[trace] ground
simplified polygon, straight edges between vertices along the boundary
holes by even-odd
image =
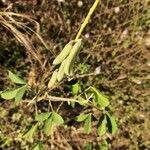
[[[17,107],[13,101],[7,101],[0,98],[0,145],[1,149],[9,150],[32,149],[35,142],[42,141],[45,149],[89,149],[98,149],[103,139],[107,139],[109,143],[109,149],[114,150],[146,150],[150,149],[150,125],[149,121],[150,117],[150,105],[149,101],[150,91],[150,0],[117,0],[113,1],[109,0],[101,0],[100,4],[95,11],[90,20],[81,37],[83,40],[83,45],[76,62],[75,73],[71,81],[64,79],[58,87],[50,93],[55,96],[68,97],[72,97],[72,85],[78,81],[83,88],[91,86],[95,86],[109,97],[111,105],[111,111],[117,120],[118,126],[118,131],[114,135],[108,134],[103,137],[99,137],[95,131],[94,123],[92,133],[88,135],[84,133],[83,129],[81,124],[77,124],[72,118],[84,110],[78,105],[73,109],[65,103],[60,107],[60,113],[65,119],[65,125],[57,128],[51,137],[45,137],[42,132],[35,136],[34,140],[29,142],[22,140],[21,135],[33,121],[36,109],[40,112],[48,111],[48,101],[39,101],[36,107],[22,103]],[[13,12],[31,16],[40,25],[38,26],[32,21],[15,17],[15,20],[26,23],[24,24],[37,32],[35,33],[17,27],[20,32],[27,36],[34,49],[35,54],[39,59],[35,58],[33,52],[18,41],[9,30],[0,24],[0,30],[1,34],[0,39],[0,90],[2,91],[14,86],[9,80],[7,74],[8,69],[18,74],[23,78],[29,82],[35,93],[39,87],[48,84],[44,79],[48,76],[50,77],[54,68],[52,64],[54,59],[66,43],[74,39],[82,23],[94,1],[78,0],[43,0],[23,1],[19,0],[14,2],[7,1],[0,5],[1,13],[8,6],[8,12]],[[46,46],[37,38],[36,33],[41,36]],[[32,95],[27,95],[24,100],[31,100]],[[54,103],[54,107],[56,110],[60,103]]]

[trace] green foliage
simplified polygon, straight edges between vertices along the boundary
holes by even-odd
[[[17,84],[26,84],[26,82],[20,78],[15,74],[10,71],[8,71],[9,75],[8,75],[12,82],[16,83]]]
[[[51,114],[51,112],[46,112],[44,113],[38,114],[35,116],[35,120],[41,122],[45,121],[48,117],[49,119],[49,117]]]
[[[32,150],[44,150],[44,148],[42,144],[43,143],[37,143],[33,148]]]
[[[1,97],[6,100],[10,100],[14,98],[15,98],[16,94],[18,91],[18,89],[14,89],[14,90],[5,91],[1,93]]]
[[[88,134],[91,132],[92,128],[92,115],[90,114],[80,114],[80,115],[76,117],[76,121],[79,122],[84,122],[84,131]]]
[[[80,89],[80,84],[78,82],[72,85],[72,92],[75,96],[76,95],[79,93]]]
[[[84,147],[84,150],[93,150],[93,144],[91,142],[87,142]]]
[[[89,134],[91,132],[92,128],[92,118],[91,114],[88,114],[87,118],[85,120],[84,125],[84,129],[87,134]]]
[[[52,134],[53,130],[53,126],[56,125],[60,125],[64,123],[64,121],[62,117],[58,114],[55,112],[51,112],[53,113],[46,113],[48,114],[44,113],[40,114],[35,118],[39,121],[43,121],[41,120],[45,121],[44,124],[43,130],[46,135],[48,136]],[[41,119],[42,115],[44,119]]]
[[[34,126],[33,124],[30,129],[24,134],[23,138],[24,138],[29,141],[32,141],[33,137],[33,136],[37,130],[38,125],[37,122]]]
[[[97,130],[99,135],[101,136],[105,134],[106,132],[106,126],[107,120],[106,119],[106,115],[102,115],[102,116],[99,121]]]
[[[88,114],[79,114],[81,115],[77,116],[76,120],[77,122],[81,122],[85,120],[88,116]]]
[[[15,102],[17,106],[18,105],[26,91],[28,87],[28,86],[25,81],[24,81],[16,75],[14,74],[10,71],[9,72],[9,77],[11,80],[13,82],[17,84],[19,84],[24,85],[16,89],[5,91],[1,93],[1,97],[6,100],[9,100],[15,98]]]
[[[48,136],[52,134],[53,118],[52,114],[48,119],[46,119],[43,130],[46,135]]]
[[[102,143],[101,145],[100,143],[100,150],[108,150],[109,149],[109,145],[107,141],[105,139]]]
[[[93,119],[94,115],[94,108],[100,115],[102,108],[104,111],[104,109],[110,105],[109,101],[99,90],[94,87],[90,88],[90,93],[89,90],[83,91],[81,94],[81,87],[78,81],[76,84],[72,85],[72,93],[74,97],[74,99],[73,100],[69,99],[69,102],[73,105],[75,110],[75,102],[77,102],[77,100],[79,104],[83,106],[85,112],[76,117],[76,121],[79,122],[83,122],[83,126],[85,133],[90,134],[92,130]],[[76,58],[80,50],[82,43],[82,39],[79,39],[79,38],[89,19],[99,2],[99,0],[96,0],[94,4],[90,10],[88,15],[87,16],[87,17],[83,23],[79,32],[77,35],[75,40],[69,42],[55,59],[53,62],[54,66],[60,64],[59,69],[56,68],[53,72],[52,76],[48,83],[47,87],[48,91],[47,91],[43,94],[44,93],[37,94],[36,97],[37,98],[44,95],[44,96],[49,94],[49,89],[53,88],[55,84],[56,84],[58,80],[60,82],[64,77],[65,76],[69,77],[73,75],[73,67],[75,63]],[[48,136],[52,134],[54,128],[52,127],[57,126],[64,124],[64,120],[63,120],[62,116],[55,112],[54,111],[53,106],[51,106],[51,111],[53,112],[48,112],[37,114],[35,117],[36,124],[32,125],[30,129],[25,133],[23,137],[27,140],[32,141],[34,135],[38,129],[42,129],[44,133]],[[10,71],[9,72],[9,76],[10,80],[16,84],[22,85],[19,88],[11,90],[4,92],[1,93],[1,97],[7,100],[15,98],[15,104],[16,102],[17,106],[23,97],[28,87],[27,83],[19,77]],[[99,135],[100,136],[104,136],[107,131],[107,124],[110,131],[111,133],[115,133],[117,129],[117,125],[115,121],[114,117],[109,115],[105,109],[105,112],[103,111],[102,114],[97,123],[97,131]],[[87,72],[88,72],[88,66],[85,64],[80,63],[79,69],[82,73]],[[42,150],[44,149],[41,143],[37,143],[34,147],[33,150]],[[101,147],[102,150],[105,150],[107,144],[105,141],[104,143]],[[93,93],[94,95],[94,102],[90,99],[93,98]],[[92,149],[92,146],[89,146],[88,149]],[[89,112],[88,107],[92,108]],[[46,96],[42,99],[47,98]],[[59,108],[59,106],[57,110],[58,112]],[[91,90],[92,88],[92,92],[91,94]],[[39,90],[36,89],[35,91]],[[41,126],[41,128],[38,127]]]
[[[13,90],[6,91],[1,93],[1,97],[4,99],[9,100],[15,98],[15,103],[18,105],[20,101],[25,93],[25,92],[27,89],[27,85],[25,85],[21,87]]]
[[[64,121],[62,117],[58,114],[56,112],[52,112],[53,117],[53,121],[56,125],[60,125],[64,123]]]
[[[15,103],[18,105],[22,98],[25,93],[25,92],[27,89],[27,85],[24,86],[20,87],[22,88],[19,88],[15,96]]]
[[[114,134],[117,130],[117,124],[114,117],[112,116],[108,113],[107,114],[107,120],[109,129],[112,134]]]
[[[80,96],[76,96],[78,97],[75,97],[78,101],[79,104],[83,106],[86,106],[88,104],[88,100],[85,99]]]
[[[108,106],[109,105],[109,101],[104,95],[99,92],[99,90],[93,87],[92,88],[93,92],[95,96],[95,102],[102,108],[104,108]]]

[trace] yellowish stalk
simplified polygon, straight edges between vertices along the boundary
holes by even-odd
[[[83,23],[82,24],[80,29],[76,36],[75,40],[78,40],[80,37],[84,29],[88,23],[93,13],[98,5],[98,2],[99,4],[100,0],[95,0],[95,1],[93,5],[90,9]]]

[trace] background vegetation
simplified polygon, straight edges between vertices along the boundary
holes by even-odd
[[[83,128],[80,124],[76,123],[72,118],[79,114],[84,110],[79,106],[73,108],[63,103],[60,109],[60,114],[65,117],[65,125],[56,129],[54,133],[51,137],[45,137],[42,132],[35,136],[32,142],[26,141],[21,138],[22,134],[30,124],[34,123],[35,111],[42,112],[48,111],[48,107],[49,102],[44,100],[37,103],[37,105],[27,105],[24,101],[17,107],[13,101],[7,101],[0,98],[0,145],[1,149],[32,149],[33,143],[41,141],[46,149],[99,149],[99,146],[105,138],[109,141],[109,149],[116,150],[146,150],[150,149],[150,125],[149,121],[150,111],[149,112],[150,105],[149,101],[150,91],[150,38],[150,0],[101,0],[101,4],[99,5],[82,35],[83,42],[84,44],[77,60],[77,64],[75,70],[75,76],[69,81],[66,79],[54,90],[50,94],[55,96],[66,97],[71,97],[73,92],[73,85],[78,81],[83,90],[89,86],[95,86],[109,97],[113,114],[117,118],[118,130],[116,134],[112,135],[107,134],[105,137],[98,137],[94,127],[92,133],[88,135],[84,133]],[[18,0],[14,2],[9,1],[1,2],[0,23],[0,90],[2,91],[14,86],[8,79],[8,69],[22,76],[35,90],[33,96],[39,88],[47,83],[47,81],[43,83],[47,77],[51,76],[53,68],[52,63],[54,59],[62,49],[66,43],[75,38],[80,26],[94,1],[78,0],[42,0],[24,1]],[[32,95],[25,95],[24,100],[31,100]],[[4,21],[12,25],[17,31],[7,26]],[[54,109],[57,109],[60,104],[55,102]],[[16,16],[11,13],[14,12],[25,16]],[[17,37],[16,32],[24,38]],[[43,41],[37,34],[42,36]],[[31,19],[25,15],[31,16]],[[36,31],[32,33],[31,29]]]

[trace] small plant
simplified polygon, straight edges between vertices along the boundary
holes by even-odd
[[[70,41],[64,48],[61,53],[57,56],[53,62],[56,68],[53,72],[52,76],[49,81],[47,85],[47,89],[43,95],[42,99],[38,99],[38,92],[34,99],[30,101],[28,105],[37,101],[46,100],[55,101],[66,102],[75,106],[76,103],[84,107],[84,111],[73,119],[79,123],[83,123],[83,126],[85,133],[90,134],[92,130],[92,126],[93,122],[96,122],[97,130],[98,135],[101,136],[105,135],[107,131],[113,134],[117,131],[117,125],[114,117],[110,113],[110,102],[108,98],[95,87],[89,87],[85,90],[82,91],[82,89],[80,86],[79,82],[72,86],[72,92],[74,96],[73,98],[63,98],[51,96],[48,93],[48,91],[54,89],[57,82],[58,83],[63,80],[64,77],[68,77],[73,76],[74,72],[74,64],[77,56],[79,52],[83,41],[80,38],[80,36],[97,6],[100,0],[96,0],[89,12],[78,33],[75,39]],[[24,133],[23,138],[32,142],[34,134],[40,130],[42,130],[46,136],[50,136],[53,132],[55,128],[53,127],[62,125],[65,123],[65,119],[58,113],[59,108],[55,111],[51,106],[51,111],[37,114],[36,113],[33,125]],[[12,82],[16,84],[16,88],[5,91],[1,93],[1,97],[6,100],[15,99],[15,102],[18,106],[20,102],[24,103],[24,101],[21,101],[26,91],[31,92],[29,89],[29,85],[23,80],[15,74],[8,70],[8,75]],[[37,143],[33,149],[42,149],[41,143]],[[90,107],[92,109],[86,109]]]
[[[2,92],[1,95],[2,98],[7,100],[11,100],[11,99],[15,98],[15,102],[18,106],[19,104],[22,99],[22,98],[26,91],[28,87],[27,83],[16,75],[14,74],[10,71],[8,73],[10,74],[8,75],[12,82],[13,82],[18,85],[19,85],[19,87],[6,91]]]

